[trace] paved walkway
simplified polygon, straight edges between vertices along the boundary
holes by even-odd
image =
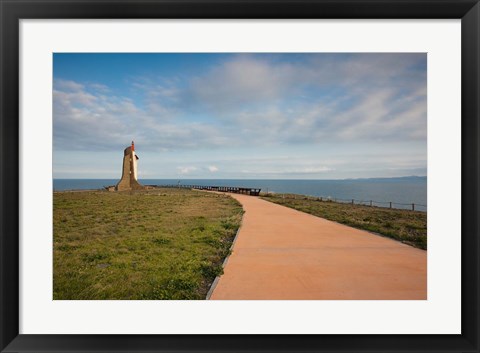
[[[210,299],[349,299],[370,300],[393,299],[427,299],[427,252],[384,237],[349,227],[250,196],[232,194],[243,206],[245,212],[241,228],[223,274],[214,289]]]

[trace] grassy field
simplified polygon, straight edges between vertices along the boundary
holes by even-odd
[[[114,193],[101,191],[53,193],[54,232],[53,263],[54,270],[53,295],[55,300],[138,299],[156,300],[161,299],[204,299],[215,277],[222,272],[222,263],[229,253],[232,241],[240,224],[243,211],[240,204],[228,196],[182,189],[158,189],[149,191]]]
[[[427,249],[427,212],[417,212],[406,210],[391,209],[339,203],[328,201],[318,201],[317,199],[305,197],[289,198],[283,198],[274,194],[262,197],[266,200],[302,211],[320,217],[357,228],[377,233],[400,241],[421,249]]]

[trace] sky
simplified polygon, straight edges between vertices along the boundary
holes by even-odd
[[[93,179],[120,178],[124,150],[134,139],[138,162],[139,179],[330,179],[415,176],[427,176],[427,55],[422,53],[144,53],[55,53],[53,59],[53,178]]]

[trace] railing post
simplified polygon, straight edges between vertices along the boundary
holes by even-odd
[[[416,210],[415,209],[415,205],[416,204],[412,203],[412,211]]]
[[[354,205],[354,199],[352,199],[352,205]]]
[[[392,207],[392,202],[389,202],[390,205],[389,206],[390,210]]]
[[[370,200],[370,207],[372,207],[372,200]]]

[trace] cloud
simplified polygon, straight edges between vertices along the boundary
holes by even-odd
[[[78,92],[83,91],[85,87],[84,85],[70,80],[56,79],[54,82],[54,90],[57,89],[66,92]]]
[[[279,168],[272,170],[267,170],[255,171],[246,169],[242,170],[242,173],[249,174],[256,174],[260,173],[263,175],[301,175],[316,174],[328,172],[335,170],[329,167],[323,166],[313,166],[311,167],[295,168],[287,169],[283,168]]]
[[[237,133],[247,136],[247,140],[262,144],[282,143],[314,143],[327,140],[363,140],[387,138],[398,140],[426,138],[426,71],[421,68],[426,62],[424,54],[383,54],[325,55],[306,55],[304,61],[297,63],[269,60],[269,56],[239,55],[190,80],[190,84],[181,100],[186,108],[195,113],[207,114],[216,118],[215,124],[219,129],[223,126],[234,126]],[[229,139],[233,145],[237,142],[234,137]]]
[[[110,92],[110,90],[108,86],[102,84],[96,83],[92,83],[88,86],[90,86],[90,88],[94,90],[102,93],[106,93]]]
[[[282,98],[284,94],[294,87],[289,85],[293,82],[294,71],[288,64],[274,65],[265,60],[256,58],[246,55],[240,55],[214,68],[202,76],[194,77],[190,81],[187,95],[194,103],[199,105],[199,108],[203,108],[219,112],[224,112],[230,109],[239,107],[246,104],[262,104],[266,101],[271,102]]]
[[[197,170],[197,168],[193,166],[190,166],[186,167],[178,167],[177,169],[178,173],[183,175],[185,174],[189,174]]]
[[[210,166],[209,165],[208,170],[213,173],[214,172],[220,171],[219,170],[219,168],[215,166],[211,165],[213,166]]]
[[[145,151],[184,151],[202,149],[221,149],[309,144],[350,142],[425,141],[427,132],[426,59],[425,54],[362,54],[258,55],[240,54],[228,56],[210,67],[203,67],[187,76],[177,77],[174,71],[171,78],[139,77],[130,80],[129,85],[135,94],[130,96],[100,82],[78,82],[56,78],[54,82],[53,102],[54,146],[56,150],[75,150],[86,151],[119,149],[134,138]]]
[[[115,96],[96,95],[92,93],[84,86],[71,81],[60,81],[54,81],[53,102],[54,147],[63,150],[103,150],[121,146],[132,137],[131,129],[136,131],[131,117],[140,113],[139,111],[129,99]]]
[[[223,135],[208,124],[192,121],[171,120],[170,115],[175,116],[168,108],[159,113],[158,106],[155,111],[141,106],[129,98],[110,94],[100,94],[89,86],[78,84],[72,81],[56,80],[54,84],[53,99],[54,145],[56,150],[83,150],[87,151],[116,150],[121,148],[132,140],[136,140],[143,149],[156,151],[176,149],[191,149],[206,146],[220,146],[227,144],[228,136]]]

